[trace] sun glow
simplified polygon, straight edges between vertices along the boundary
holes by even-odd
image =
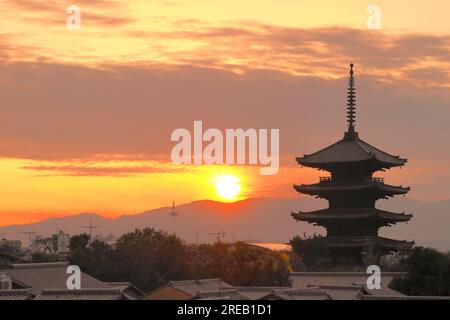
[[[239,195],[241,191],[241,185],[240,181],[238,177],[233,175],[222,175],[217,177],[214,182],[218,196],[222,199],[228,201],[232,201],[237,200]]]

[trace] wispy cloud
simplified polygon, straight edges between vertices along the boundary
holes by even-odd
[[[127,6],[123,1],[95,0],[77,0],[75,3],[56,0],[41,1],[37,0],[6,0],[1,3],[12,10],[20,12],[22,16],[28,17],[22,22],[34,24],[39,27],[47,26],[52,26],[63,27],[68,16],[66,10],[71,5],[76,5],[81,9],[83,25],[90,26],[96,26],[112,28],[133,23],[135,20],[124,13]]]
[[[123,161],[112,160],[116,157],[113,155],[109,155],[108,158],[100,162],[94,156],[89,159],[82,160],[43,162],[35,161],[27,165],[22,166],[21,169],[27,170],[35,172],[39,176],[67,176],[90,177],[100,177],[104,176],[115,177],[121,177],[138,176],[156,173],[177,173],[185,171],[186,167],[177,166],[172,164],[153,161]],[[119,156],[119,159],[124,158]]]
[[[411,69],[422,69],[439,70],[439,81],[431,74],[426,85],[446,87],[450,85],[449,65],[448,56],[450,56],[450,36],[444,36],[413,34],[393,34],[346,28],[324,28],[304,29],[280,27],[256,24],[247,24],[234,27],[209,27],[161,32],[127,32],[128,35],[145,39],[169,39],[173,41],[191,41],[193,49],[167,50],[163,55],[170,56],[169,60],[180,63],[227,69],[270,69],[298,75],[328,76],[337,77],[341,76],[341,66],[351,61],[357,64],[364,73],[390,79],[410,80],[414,81],[421,80],[416,77],[412,78]]]

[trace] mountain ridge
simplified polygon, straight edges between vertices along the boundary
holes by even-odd
[[[212,243],[216,238],[212,233],[226,231],[225,241],[238,241],[286,242],[295,235],[316,233],[323,234],[325,229],[293,220],[290,213],[297,210],[308,211],[327,207],[326,201],[307,197],[291,198],[278,198],[262,197],[245,199],[235,202],[220,202],[206,199],[194,201],[178,205],[175,209],[179,214],[175,219],[175,231],[178,236],[188,242],[196,242],[198,237],[199,242]],[[88,231],[84,227],[89,225],[91,218],[93,224],[99,227],[94,233],[106,235],[110,233],[119,236],[136,228],[151,227],[173,233],[173,220],[169,213],[172,209],[168,206],[144,211],[133,215],[124,214],[114,218],[105,217],[92,212],[85,212],[68,216],[50,218],[29,224],[15,225],[0,227],[0,233],[5,233],[5,238],[22,240],[25,247],[28,243],[28,238],[19,232],[33,231],[43,235],[48,235],[63,230],[71,235]],[[443,250],[450,250],[450,201],[425,202],[406,198],[396,198],[380,201],[378,207],[385,210],[412,213],[414,218],[407,224],[403,223],[387,228],[382,228],[379,235],[392,237],[402,240],[415,240],[417,245],[430,246]]]

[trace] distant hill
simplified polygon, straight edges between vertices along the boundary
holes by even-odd
[[[223,203],[209,200],[197,201],[177,206],[176,210],[179,214],[175,220],[175,227],[177,235],[189,242],[196,242],[197,232],[199,242],[213,242],[216,238],[212,233],[226,231],[225,241],[240,240],[270,242],[286,242],[295,234],[323,233],[323,229],[306,223],[296,222],[290,215],[291,211],[301,210],[306,211],[326,207],[326,201],[301,197],[294,199],[255,198],[232,203]],[[113,219],[107,219],[91,213],[85,213],[77,215],[58,218],[53,218],[30,224],[0,227],[0,233],[6,233],[6,238],[22,240],[24,245],[28,245],[28,238],[19,232],[28,231],[34,231],[44,235],[50,234],[62,229],[71,234],[76,234],[88,231],[81,227],[88,225],[91,217],[94,224],[100,227],[94,233],[120,235],[138,228],[151,227],[173,232],[172,217],[168,214],[172,208],[165,207],[151,210],[134,215],[126,215]],[[443,250],[450,250],[450,201],[438,202],[423,202],[402,198],[380,201],[378,207],[396,212],[414,213],[413,219],[407,224],[403,223],[389,228],[383,228],[381,234],[398,239],[415,240],[417,245],[430,246]]]

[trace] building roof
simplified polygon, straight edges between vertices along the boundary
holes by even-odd
[[[364,272],[293,272],[290,276],[291,283],[293,288],[305,288],[318,287],[330,293],[329,294],[333,299],[333,293],[336,298],[342,298],[349,292],[342,292],[342,289],[349,287],[358,287],[359,289],[364,288],[364,293],[374,295],[397,296],[404,296],[403,294],[390,288],[389,285],[394,277],[399,277],[405,274],[404,273],[398,272],[381,272],[381,289],[376,289],[370,290],[365,287],[367,279],[369,275]],[[338,288],[340,292],[335,292]]]
[[[0,270],[10,277],[15,288],[20,288],[22,289],[4,290],[0,290],[0,300],[24,299],[45,300],[133,300],[138,299],[144,294],[130,282],[114,282],[106,283],[92,277],[81,271],[81,289],[68,290],[67,285],[67,280],[70,275],[66,273],[68,262],[55,262],[53,263],[43,263],[13,264],[10,268]]]
[[[68,274],[66,273],[68,262],[57,262],[53,263],[41,263],[19,264],[13,264],[11,268],[1,270],[12,278],[13,282],[22,283],[23,286],[31,288],[33,294],[38,294],[44,289],[67,289],[67,282]],[[81,271],[81,285],[82,289],[87,289],[91,288],[100,289],[110,289],[111,287],[107,284],[96,279]]]
[[[450,300],[450,297],[444,296],[407,296],[377,295],[364,295],[359,298],[362,300]]]
[[[380,168],[387,168],[405,165],[408,160],[390,154],[383,151],[360,139],[357,133],[356,133],[349,138],[348,134],[342,139],[335,143],[323,149],[311,154],[296,158],[298,163],[305,166],[320,168],[325,168],[330,165],[339,164],[343,164],[361,162],[372,162]]]
[[[171,286],[179,290],[184,292],[193,297],[196,297],[199,293],[203,292],[214,291],[224,290],[229,289],[234,289],[233,286],[219,279],[216,278],[212,279],[187,280],[179,281],[169,281],[168,286]]]
[[[32,299],[33,295],[32,297],[31,290],[29,289],[14,289],[10,290],[0,290],[0,301],[7,300],[27,300]]]
[[[218,279],[191,280],[181,281],[170,281],[164,288],[168,286],[185,290],[189,288],[186,292],[190,292],[192,299],[205,300],[268,300],[272,299],[291,300],[357,300],[359,299],[370,300],[390,299],[415,300],[422,298],[406,296],[399,292],[390,288],[389,285],[394,277],[399,277],[405,274],[401,272],[381,272],[381,289],[368,289],[366,284],[369,274],[362,272],[292,272],[290,275],[291,287],[234,287],[230,285],[226,288],[222,286],[220,291],[217,286]],[[211,286],[216,289],[208,290],[197,290]],[[430,297],[422,297],[426,299]],[[445,299],[441,297],[437,299]],[[450,299],[446,296],[446,300]]]
[[[127,297],[131,300],[139,299],[146,294],[130,282],[105,282],[106,284],[112,288],[119,289],[121,293]]]
[[[40,292],[33,300],[128,300],[120,291],[119,289],[111,288],[101,289],[97,288],[95,289],[81,289],[77,290],[61,289],[45,289]]]
[[[402,221],[407,221],[412,218],[412,214],[399,213],[395,213],[374,208],[328,208],[309,212],[292,212],[291,214],[295,220],[314,222],[320,222],[337,219],[342,220],[348,220],[350,221],[362,219],[379,219],[386,225]]]
[[[331,298],[326,291],[314,288],[298,289],[294,289],[291,288],[287,289],[275,289],[268,295],[261,299],[271,299],[292,300],[331,300]]]
[[[239,288],[233,288],[229,289],[225,289],[208,291],[204,291],[198,292],[195,298],[197,300],[249,300],[251,299],[246,296],[242,295],[241,294],[238,289]]]
[[[289,287],[239,287],[238,290],[239,290],[239,294],[246,297],[251,300],[258,300],[263,298],[272,293],[274,289],[281,290],[285,290],[292,289]]]
[[[325,291],[332,300],[351,300],[358,299],[364,292],[364,287],[361,285],[344,285],[322,284],[318,285],[308,284],[308,288],[313,288]]]

